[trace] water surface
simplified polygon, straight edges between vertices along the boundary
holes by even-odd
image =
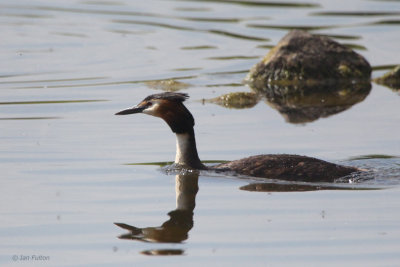
[[[291,122],[275,105],[263,98],[250,108],[238,109],[228,108],[205,101],[231,92],[253,92],[242,81],[249,69],[291,29],[301,29],[327,36],[352,47],[369,61],[374,69],[373,78],[400,63],[399,47],[399,23],[400,3],[396,1],[191,1],[46,1],[5,1],[0,4],[0,26],[3,38],[0,47],[0,140],[1,185],[0,190],[0,264],[14,267],[23,261],[31,265],[78,266],[184,265],[253,266],[397,266],[400,261],[400,198],[399,91],[372,83],[370,90],[340,112],[297,123]],[[131,163],[167,162],[174,159],[175,138],[165,123],[158,119],[142,115],[118,117],[113,113],[137,103],[146,96],[164,90],[178,90],[191,94],[186,104],[196,118],[196,134],[200,156],[204,160],[230,160],[263,153],[285,153],[302,154],[367,169],[374,174],[372,179],[349,184],[295,184],[217,175],[203,171],[187,185],[176,173],[167,174],[157,165],[139,165]],[[160,230],[175,239],[163,240],[133,235],[113,223],[146,229],[151,233]]]

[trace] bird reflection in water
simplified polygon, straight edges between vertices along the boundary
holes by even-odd
[[[316,184],[306,183],[272,183],[266,182],[268,183],[262,182],[264,183],[251,183],[247,185],[240,187],[240,189],[245,191],[260,192],[302,192],[311,191],[334,190],[376,190],[381,189],[374,187],[367,187],[365,186],[361,187],[356,185],[354,186],[348,186],[347,184],[337,185]]]
[[[160,243],[180,243],[188,238],[188,232],[193,228],[193,217],[195,205],[195,200],[198,189],[198,181],[199,173],[198,171],[182,172],[176,175],[176,209],[167,213],[171,218],[159,226],[153,226],[141,228],[123,223],[114,223],[118,226],[129,231],[129,232],[118,237],[121,239],[130,240],[136,240],[145,242]],[[180,249],[160,249],[156,250],[150,250],[142,251],[142,254],[149,255],[181,255],[184,251]]]
[[[182,171],[175,176],[176,199],[176,209],[167,213],[171,218],[159,226],[152,226],[141,228],[123,223],[114,223],[118,226],[128,231],[128,232],[119,236],[118,239],[130,240],[134,240],[153,243],[180,243],[188,239],[188,234],[195,224],[193,219],[196,195],[199,189],[198,185],[199,171]],[[241,190],[257,192],[297,192],[327,190],[375,190],[380,188],[361,188],[356,186],[352,187],[335,185],[299,183],[265,182],[261,183],[257,182],[240,187]],[[145,255],[180,255],[184,254],[184,250],[180,249],[153,249],[140,252]]]

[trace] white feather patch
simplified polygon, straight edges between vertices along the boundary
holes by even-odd
[[[185,164],[185,159],[187,155],[185,155],[186,151],[188,151],[190,143],[189,140],[190,137],[188,133],[184,133],[182,134],[176,134],[176,154],[175,163],[180,164]]]
[[[159,108],[160,104],[160,103],[156,101],[152,101],[153,105],[143,110],[142,113],[149,115],[156,116],[158,108]]]

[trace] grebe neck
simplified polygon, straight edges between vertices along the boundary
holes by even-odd
[[[201,162],[199,158],[196,146],[195,136],[193,127],[191,129],[185,132],[181,133],[176,133],[176,151],[175,164],[185,166],[194,169],[207,169]]]

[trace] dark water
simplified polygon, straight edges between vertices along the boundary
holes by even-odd
[[[237,266],[398,266],[400,259],[400,193],[399,91],[372,83],[370,88],[332,112],[308,117],[291,116],[267,98],[261,98],[245,108],[230,108],[207,101],[228,93],[253,92],[241,82],[251,67],[291,29],[301,29],[328,36],[351,47],[364,56],[373,66],[373,78],[400,63],[400,2],[396,1],[148,1],[21,1],[0,2],[0,26],[2,34],[0,45],[0,161],[1,175],[0,198],[0,266],[27,265],[71,266],[194,265]],[[187,104],[196,119],[196,135],[202,160],[230,160],[263,153],[286,153],[301,154],[368,169],[372,179],[333,184],[296,184],[218,175],[211,173],[165,173],[157,164],[139,165],[135,163],[167,162],[174,159],[175,138],[163,121],[143,115],[120,118],[113,113],[135,104],[148,95],[163,90],[177,90],[189,93],[191,97]],[[329,96],[318,96],[330,103]],[[315,96],[305,104],[315,103]],[[167,257],[149,255],[172,255]]]

